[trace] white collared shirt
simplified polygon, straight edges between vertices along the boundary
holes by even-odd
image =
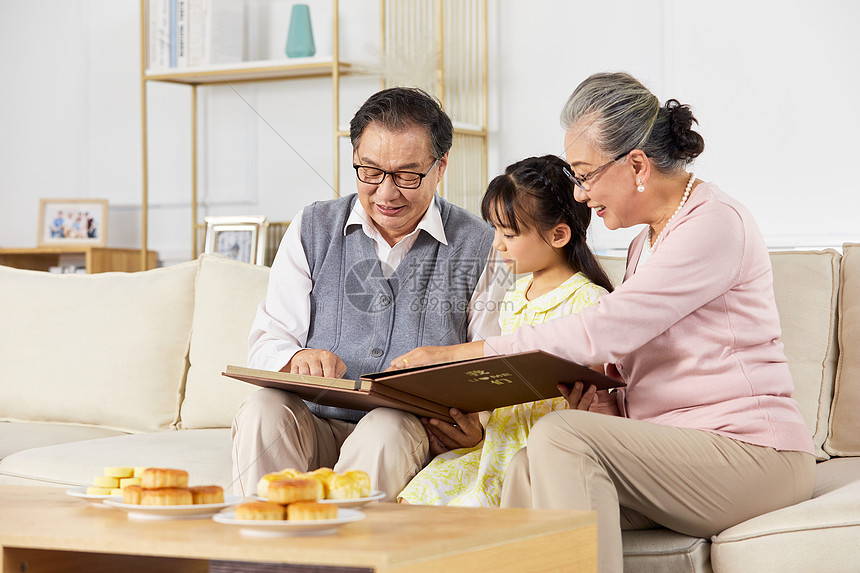
[[[380,261],[384,278],[388,279],[393,275],[402,260],[417,240],[420,230],[425,230],[437,241],[445,245],[448,244],[435,196],[414,230],[403,238],[393,246],[389,245],[367,214],[360,202],[356,201],[344,226],[343,234],[346,236],[348,228],[354,225],[360,225],[365,235],[373,240],[377,256]],[[291,229],[297,220],[300,226],[301,212],[296,220],[289,226]]]
[[[287,364],[295,353],[304,348],[310,326],[310,295],[313,285],[308,262],[301,240],[301,211],[291,222],[282,240],[270,272],[267,296],[259,305],[249,338],[248,367],[274,371],[278,371]],[[488,261],[471,296],[468,312],[468,340],[479,340],[500,334],[498,318],[501,304],[513,279],[503,262],[494,257],[495,251],[491,249]],[[422,229],[442,244],[448,245],[435,195],[429,207],[413,231],[392,246],[381,235],[360,203],[356,201],[344,227],[344,236],[351,225],[360,225],[365,235],[374,241],[375,248],[385,279],[390,278],[416,241]]]

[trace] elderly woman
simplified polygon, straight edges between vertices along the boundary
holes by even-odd
[[[515,456],[504,483],[502,506],[597,510],[600,571],[622,571],[621,529],[641,529],[661,525],[689,535],[707,537],[754,516],[809,499],[815,479],[811,437],[792,396],[793,385],[782,347],[769,258],[762,236],[748,210],[714,184],[697,179],[686,168],[704,149],[703,139],[693,128],[694,118],[689,107],[671,99],[661,106],[656,97],[632,76],[616,73],[592,75],[575,90],[562,111],[566,156],[578,201],[588,204],[610,229],[647,225],[629,246],[624,283],[583,312],[517,330],[514,334],[455,346],[418,348],[404,356],[412,365],[540,349],[586,364],[605,363],[609,374],[622,377],[627,387],[610,396],[580,385],[563,391],[571,408],[542,417],[532,429],[527,446]],[[456,430],[439,423],[440,433]],[[401,367],[403,356],[392,363]]]

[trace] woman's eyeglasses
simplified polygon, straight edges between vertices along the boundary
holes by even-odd
[[[586,190],[584,184],[594,178],[614,163],[627,156],[631,151],[623,153],[610,161],[600,166],[588,173],[580,177],[576,177],[568,168],[564,167],[564,172],[574,184],[584,191]]]

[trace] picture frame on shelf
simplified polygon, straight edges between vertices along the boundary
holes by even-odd
[[[263,216],[211,216],[204,218],[206,226],[203,252],[209,254],[216,254],[250,264],[265,265],[267,250],[267,219]]]
[[[46,199],[42,198],[39,205],[39,228],[37,244],[39,247],[54,246],[90,246],[105,247],[107,242],[108,201],[104,199]]]

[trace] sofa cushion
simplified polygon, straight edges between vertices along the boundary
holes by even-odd
[[[124,435],[124,433],[116,430],[94,426],[30,422],[0,422],[0,460],[15,452],[27,449],[83,440],[114,436]]]
[[[191,262],[175,266],[136,273],[107,273],[88,275],[62,275],[0,267],[0,314],[3,324],[0,330],[0,420],[54,422],[99,425],[125,431],[151,431],[169,428],[178,416],[179,395],[184,377],[193,306],[193,286],[198,263]]]
[[[844,458],[825,461],[818,464],[814,496],[811,500],[754,518],[724,531],[712,540],[711,559],[715,570],[725,573],[747,573],[751,571],[801,571],[834,572],[855,571],[860,560],[860,549],[856,542],[860,534],[860,458]]]
[[[618,286],[623,280],[626,268],[626,257],[599,255],[598,260],[614,286]]]
[[[202,255],[195,290],[194,314],[189,357],[190,365],[186,382],[185,397],[181,407],[181,428],[202,428],[229,427],[241,401],[258,387],[220,375],[228,364],[243,366],[247,364],[248,338],[257,307],[266,294],[269,268],[240,262],[212,255]]]
[[[771,259],[774,277],[774,291],[782,329],[782,341],[794,383],[794,397],[813,438],[818,459],[828,458],[822,447],[826,438],[838,353],[836,338],[836,317],[840,254],[833,250],[802,252],[772,252]]]
[[[840,297],[839,298],[839,345],[840,353],[830,423],[830,433],[824,448],[832,455],[849,456],[860,455],[860,387],[860,244],[844,244],[843,251]]]
[[[667,529],[655,529],[651,530],[623,531],[624,573],[712,573],[709,540],[684,535]]]
[[[188,471],[190,485],[221,485],[228,494],[231,490],[231,438],[229,429],[181,430],[134,434],[81,441],[20,451],[0,460],[0,483],[9,484],[70,486],[88,485],[94,477],[102,474],[105,466],[151,466],[176,468]]]

